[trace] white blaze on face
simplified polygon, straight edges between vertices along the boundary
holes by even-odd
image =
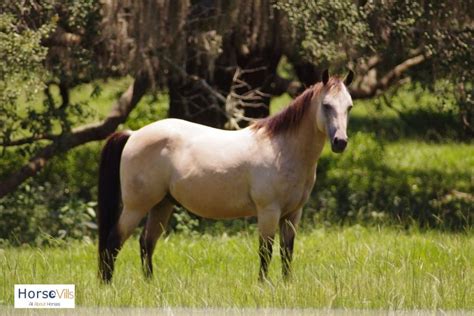
[[[341,86],[330,89],[324,96],[321,103],[321,109],[320,113],[324,122],[324,131],[327,135],[331,143],[332,149],[335,152],[342,152],[345,148],[347,144],[347,132],[348,114],[352,105],[352,99],[346,87],[341,84]]]

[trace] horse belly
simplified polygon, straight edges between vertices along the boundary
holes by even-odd
[[[203,177],[196,176],[177,180],[170,187],[171,194],[180,204],[193,213],[202,217],[216,219],[236,218],[256,215],[256,211],[248,193],[248,189],[244,181],[237,179],[232,180],[225,176],[207,175]]]

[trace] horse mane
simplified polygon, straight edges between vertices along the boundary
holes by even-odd
[[[323,88],[323,87],[332,92],[337,92],[341,86],[342,81],[337,77],[331,77],[326,85],[319,83],[308,88],[291,102],[288,106],[278,113],[269,117],[258,120],[251,125],[251,129],[258,130],[264,128],[267,135],[272,136],[295,129],[298,125],[308,110],[312,99],[315,94],[320,94]]]

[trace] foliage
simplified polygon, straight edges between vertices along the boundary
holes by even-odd
[[[78,1],[72,0],[61,1],[55,0],[31,1],[21,2],[8,0],[1,3],[2,15],[14,17],[10,24],[11,28],[5,31],[5,35],[8,40],[24,37],[31,33],[41,33],[41,42],[32,41],[37,46],[41,45],[42,55],[37,52],[30,52],[31,58],[36,59],[40,57],[43,67],[51,71],[52,79],[66,81],[69,86],[73,86],[81,82],[88,81],[99,76],[98,59],[94,55],[99,47],[98,42],[100,15],[100,2],[95,0],[82,0]],[[25,71],[23,68],[18,71]]]
[[[97,275],[97,248],[93,243],[56,241],[59,247],[7,247],[0,250],[0,270],[2,274],[0,285],[0,306],[11,306],[13,302],[13,285],[29,283],[39,284],[58,283],[76,284],[76,304],[82,307],[93,307],[96,314],[96,307],[131,307],[164,308],[175,307],[212,308],[225,308],[212,311],[225,314],[229,312],[228,308],[260,308],[255,313],[261,313],[263,307],[272,307],[267,314],[275,314],[274,308],[301,308],[303,314],[317,314],[326,309],[345,310],[403,311],[412,310],[429,312],[471,310],[474,306],[473,287],[474,235],[470,234],[454,234],[432,231],[421,233],[416,230],[409,232],[385,228],[366,228],[356,226],[342,229],[336,227],[315,229],[310,232],[300,232],[296,238],[292,281],[283,282],[277,241],[274,247],[274,257],[270,266],[270,282],[261,284],[257,281],[258,269],[258,233],[225,236],[171,234],[158,242],[153,260],[155,276],[152,280],[145,280],[141,270],[137,237],[128,240],[118,257],[113,282],[110,286],[100,285]],[[319,308],[314,311],[307,308]]]
[[[187,210],[181,207],[176,207],[173,216],[174,221],[173,225],[176,231],[186,235],[195,234],[196,230],[199,226],[199,220],[195,217],[190,214]]]
[[[469,65],[473,59],[471,47],[473,35],[472,22],[472,12],[469,7],[469,1],[461,1],[454,4],[450,1],[440,1],[432,2],[396,0],[384,1],[382,5],[379,1],[363,1],[341,0],[333,1],[321,0],[309,2],[299,0],[277,1],[276,7],[286,13],[295,31],[293,36],[300,37],[297,43],[301,43],[301,52],[315,63],[336,63],[341,60],[345,62],[360,58],[365,58],[376,53],[384,56],[386,61],[385,67],[390,67],[391,62],[399,62],[411,55],[413,50],[420,50],[433,55],[435,61],[430,65],[436,68],[431,76],[445,76],[451,74],[462,77],[463,82],[472,77],[472,69]],[[429,72],[423,74],[429,76]]]
[[[32,179],[24,184],[13,194],[7,196],[0,201],[0,241],[16,244],[31,243],[38,245],[48,244],[52,238],[69,240],[74,239],[86,239],[94,236],[96,229],[96,220],[95,215],[97,188],[95,184],[97,180],[98,155],[100,148],[99,144],[91,144],[56,158],[49,167],[36,178]]]
[[[440,94],[440,98],[456,96],[460,122],[472,134],[474,130],[474,101],[472,84],[474,55],[472,50],[474,37],[472,1],[409,1],[401,0],[379,1],[363,1],[341,0],[333,1],[321,0],[308,2],[301,0],[277,1],[276,7],[288,15],[290,23],[294,30],[295,43],[299,44],[301,53],[310,61],[319,65],[331,65],[335,68],[344,67],[348,62],[364,73],[370,70],[377,70],[379,74],[391,69],[409,58],[422,54],[429,60],[410,72],[412,79],[423,83],[434,89],[440,79],[450,80],[450,89]]]
[[[18,18],[8,13],[1,13],[0,16],[0,126],[0,139],[9,139],[12,133],[25,125],[26,121],[19,118],[21,114],[17,109],[17,102],[20,96],[25,96],[26,102],[30,101],[32,96],[44,88],[44,83],[47,77],[47,73],[43,66],[43,63],[46,57],[47,49],[41,45],[41,41],[49,34],[54,26],[54,22],[42,25],[39,29],[35,30],[18,28]],[[32,119],[31,115],[27,115]]]
[[[19,139],[25,140],[23,147],[14,149],[18,158],[30,157],[39,147],[34,140],[51,139],[53,135],[69,132],[74,124],[88,117],[87,103],[69,103],[69,87],[99,77],[97,62],[93,54],[97,44],[93,38],[96,34],[99,11],[98,2],[93,0],[69,1],[58,1],[54,0],[23,2],[9,0],[1,3],[0,26],[0,142],[7,145]],[[63,43],[69,38],[74,36],[79,37],[74,44]],[[60,98],[55,89],[62,89]]]
[[[365,22],[366,16],[364,11],[358,9],[352,0],[343,0],[333,1],[329,0],[307,1],[291,0],[289,1],[278,1],[275,6],[286,13],[290,22],[294,27],[294,31],[293,35],[296,39],[296,43],[301,43],[301,51],[307,59],[319,65],[340,64],[346,61],[348,52],[357,49],[361,49],[370,45],[370,39],[371,35],[368,26]]]
[[[62,239],[68,240],[75,239],[83,240],[90,238],[90,232],[96,228],[95,209],[96,203],[92,202],[87,202],[74,196],[60,192],[61,196],[59,197],[53,193],[53,186],[47,182],[42,185],[31,186],[31,184],[26,184],[13,196],[4,198],[0,207],[1,218],[0,225],[0,244],[4,243],[17,245],[25,243],[30,243],[38,246],[48,244],[53,240]],[[65,194],[68,198],[63,200]]]
[[[169,104],[169,99],[167,94],[161,93],[157,93],[155,94],[146,96],[142,102],[142,105],[137,107],[130,115],[126,125],[128,129],[136,130],[146,125],[156,121],[160,119],[166,118],[168,113],[167,104]]]

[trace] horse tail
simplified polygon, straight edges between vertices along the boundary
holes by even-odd
[[[120,213],[120,202],[121,198],[120,189],[120,168],[121,156],[126,143],[131,134],[128,132],[114,132],[108,139],[102,151],[99,172],[98,195],[98,219],[99,245],[98,249],[99,253],[99,268],[102,272],[104,262],[106,262],[106,255],[107,241],[110,234],[119,219]]]

